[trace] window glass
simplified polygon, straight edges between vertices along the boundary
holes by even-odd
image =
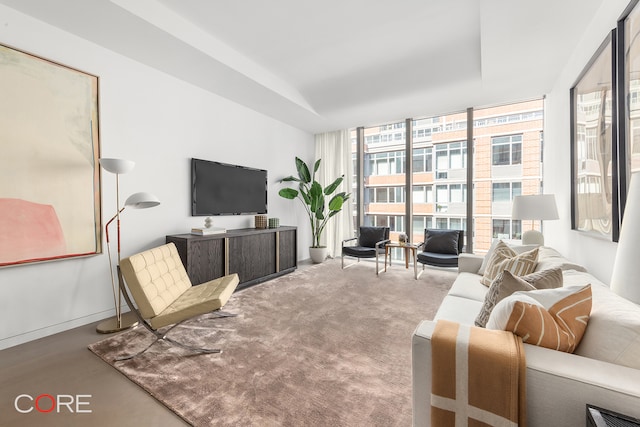
[[[467,228],[467,185],[473,185],[473,234],[465,236],[465,245],[473,238],[473,252],[482,254],[488,249],[494,236],[500,235],[513,240],[520,239],[522,223],[510,219],[511,201],[518,195],[536,194],[541,191],[544,102],[540,99],[473,110],[473,173],[469,183],[466,170],[468,161],[466,136],[467,116],[466,111],[412,120],[413,145],[411,149],[413,174],[412,179],[412,205],[411,241],[418,242],[424,239],[424,228]],[[363,129],[364,147],[362,155],[364,175],[354,180],[356,188],[359,183],[365,187],[361,204],[364,225],[373,222],[393,223],[394,230],[403,229],[406,197],[404,184],[406,180],[406,122],[392,122]],[[580,144],[577,148],[585,153],[587,158],[598,155],[594,135],[586,135],[593,129],[578,129]],[[590,175],[579,179],[580,192],[597,191],[603,184]],[[525,221],[525,229],[541,229],[540,221]],[[640,132],[635,132],[634,146],[640,151]],[[397,235],[392,232],[391,238],[397,240]],[[354,153],[357,148],[354,137]],[[640,122],[633,125],[640,128]]]

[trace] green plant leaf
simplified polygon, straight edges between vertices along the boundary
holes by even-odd
[[[300,158],[296,157],[295,162],[296,162],[296,166],[300,180],[301,181],[305,183],[310,183],[311,181],[311,176],[307,165]]]
[[[311,202],[310,211],[317,215],[318,209],[323,209],[324,205],[324,197],[321,185],[316,181],[314,181],[311,186],[309,193],[309,197]]]
[[[290,188],[284,188],[280,190],[278,194],[282,197],[288,199],[294,199],[298,196],[298,191],[294,189]]]
[[[301,181],[297,178],[292,176],[288,176],[280,180],[281,184],[283,182],[290,182],[292,181],[297,182]]]
[[[337,188],[342,182],[344,177],[344,175],[338,178],[332,183],[324,189],[324,194],[329,195],[334,192]]]
[[[330,201],[328,206],[331,211],[340,211],[343,205],[344,201],[343,195],[339,194],[333,197]]]
[[[300,194],[306,205],[311,205],[311,198],[308,191],[303,183],[300,183],[299,187],[300,193]]]
[[[318,170],[321,162],[321,159],[319,159],[315,162],[314,167],[314,176],[315,174]]]

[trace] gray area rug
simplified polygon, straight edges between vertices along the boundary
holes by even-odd
[[[455,278],[455,271],[427,270],[416,282],[412,269],[405,270],[404,265],[395,265],[376,278],[374,262],[363,262],[342,271],[339,260],[331,260],[235,293],[223,309],[239,317],[213,320],[203,315],[174,329],[169,336],[196,345],[223,348],[222,354],[197,355],[162,342],[154,345],[144,354],[128,361],[113,362],[116,357],[133,353],[145,347],[153,338],[142,326],[108,338],[88,347],[96,354],[188,422],[197,426],[410,426],[412,418],[411,399],[411,334],[421,320],[432,318]]]

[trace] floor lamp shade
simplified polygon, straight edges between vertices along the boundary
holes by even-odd
[[[138,192],[140,193],[135,193],[128,197],[125,202],[125,206],[131,207],[135,209],[144,209],[154,207],[160,204],[160,202],[158,198],[152,194],[145,192]]]
[[[623,220],[621,227],[611,281],[611,288],[613,292],[637,304],[640,304],[640,266],[637,253],[638,243],[640,239],[640,173],[634,173],[631,178],[630,184],[627,196]]]
[[[107,171],[116,174],[123,174],[128,172],[132,170],[136,163],[130,160],[114,158],[100,158],[99,161],[101,166]]]

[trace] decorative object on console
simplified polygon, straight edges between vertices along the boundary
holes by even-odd
[[[349,198],[350,194],[343,191],[332,196],[327,204],[324,196],[331,196],[343,182],[344,174],[323,189],[320,183],[315,180],[315,175],[321,163],[321,158],[316,161],[312,172],[303,160],[297,157],[295,159],[298,177],[291,176],[284,178],[279,182],[298,182],[298,190],[291,188],[283,188],[278,192],[281,197],[292,200],[297,198],[301,201],[305,208],[311,224],[312,238],[311,248],[324,250],[309,251],[314,253],[312,258],[314,262],[323,262],[326,257],[327,249],[321,245],[321,237],[328,220],[340,212],[345,201]]]
[[[265,215],[256,215],[254,220],[255,226],[255,228],[260,229],[266,229],[267,227],[267,216]]]
[[[535,290],[524,292],[518,292],[504,299],[497,304],[492,312],[486,325],[487,329],[508,330],[523,338],[523,342],[565,352],[573,353],[580,342],[587,326],[592,304],[591,284],[583,286],[571,286],[554,289]]]
[[[640,241],[640,224],[637,222],[640,217],[640,172],[632,174],[627,197],[625,211],[620,233],[618,244],[611,280],[611,290],[621,296],[637,304],[640,304],[640,287],[638,284],[638,279],[640,272],[640,265],[636,252],[638,244]]]
[[[268,221],[268,228],[278,228],[279,226],[279,218],[269,218]]]
[[[215,234],[226,233],[226,229],[219,227],[212,227],[213,221],[211,217],[207,217],[204,221],[204,228],[198,228],[196,227],[191,229],[191,234],[198,235],[210,235]]]
[[[554,220],[559,219],[554,195],[548,194],[515,196],[513,200],[512,211],[512,219],[519,220],[532,220],[532,229],[522,233],[522,245],[533,244],[544,245],[544,238],[541,232],[533,229],[533,221],[538,220]]]
[[[138,323],[134,313],[129,312],[125,315],[122,314],[122,294],[120,288],[115,279],[114,268],[111,254],[108,227],[116,219],[117,227],[117,263],[116,268],[119,266],[121,257],[120,215],[126,207],[131,207],[137,209],[143,209],[156,206],[161,203],[154,195],[144,192],[135,193],[127,198],[123,207],[120,207],[119,184],[119,175],[131,171],[136,164],[132,161],[123,159],[109,158],[101,158],[99,161],[102,167],[107,171],[116,174],[116,214],[105,224],[105,232],[111,281],[116,313],[115,317],[100,323],[96,328],[99,333],[110,333],[120,331],[131,327]]]
[[[518,276],[523,276],[532,273],[536,267],[538,255],[538,248],[519,254],[518,254],[505,243],[501,241],[499,241],[491,255],[484,272],[481,283],[488,287],[498,275],[502,271],[507,270]]]

